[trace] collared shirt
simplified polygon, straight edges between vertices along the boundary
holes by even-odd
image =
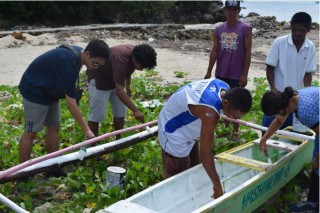
[[[290,86],[295,90],[303,88],[304,86],[303,80],[306,73],[316,72],[316,52],[315,45],[310,40],[306,38],[302,46],[298,52],[293,42],[291,34],[278,38],[273,42],[271,49],[268,55],[266,60],[266,64],[275,67],[274,72],[275,88],[282,92],[286,87]]]

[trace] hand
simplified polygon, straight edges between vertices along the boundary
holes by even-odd
[[[204,78],[205,79],[210,79],[211,77],[211,73],[207,72]]]
[[[142,123],[144,123],[144,117],[142,113],[138,110],[137,110],[132,113],[134,113],[134,117],[139,121]]]
[[[247,84],[247,76],[246,75],[242,75],[239,82],[239,86],[244,88]]]
[[[268,156],[268,150],[266,145],[266,141],[264,141],[260,140],[260,144],[259,145],[260,151],[264,153],[265,156]]]
[[[223,192],[221,184],[219,183],[220,184],[215,184],[213,187],[213,191],[214,191],[213,195],[211,197],[215,199],[216,199],[223,195]]]
[[[85,136],[86,140],[90,139],[95,137],[95,136],[91,130],[89,128],[89,130],[85,132]]]

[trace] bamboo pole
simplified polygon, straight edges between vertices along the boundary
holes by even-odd
[[[75,152],[49,159],[35,164],[20,170],[12,174],[0,179],[0,184],[15,180],[20,178],[27,177],[43,172],[56,168],[75,163],[80,161],[79,159],[78,152]],[[118,150],[123,149],[138,143],[144,141],[157,135],[158,130],[158,126],[154,126],[148,130],[114,141],[104,144],[85,149],[87,152],[84,158],[85,159],[91,158],[114,152]]]
[[[259,125],[255,124],[241,120],[237,119],[233,119],[228,117],[224,115],[220,116],[224,119],[229,121],[235,123],[243,125],[256,129],[263,131],[267,131],[268,129],[269,128]],[[310,136],[293,132],[291,132],[283,130],[277,130],[275,133],[275,134],[287,136],[292,137],[309,141],[312,140],[312,141],[316,139],[315,138],[314,136]]]
[[[110,137],[127,132],[144,128],[157,124],[157,120],[153,121],[142,124],[124,129],[119,130],[109,133],[104,134],[88,140],[82,142],[63,149],[48,154],[22,163],[8,169],[0,172],[0,180],[7,176],[27,167],[51,158],[57,157],[67,152],[69,152],[78,149],[82,147],[91,145],[103,139]]]
[[[29,213],[29,211],[27,211],[16,204],[6,197],[0,193],[0,201],[10,208],[12,210],[17,213]]]

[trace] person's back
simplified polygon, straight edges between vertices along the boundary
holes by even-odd
[[[22,77],[19,85],[19,89],[23,97],[32,102],[40,104],[49,104],[58,100],[54,97],[51,97],[49,93],[49,89],[60,91],[64,94],[66,94],[71,97],[75,98],[75,84],[80,72],[81,65],[81,59],[76,57],[75,53],[65,48],[61,47],[59,48],[53,49],[41,55],[34,60],[29,66],[25,72]],[[82,48],[75,46],[80,55]]]
[[[307,126],[308,128],[313,129],[319,125],[319,87],[308,87],[297,91],[299,92],[298,93],[299,97],[298,105],[298,109],[296,113],[297,117],[302,124]]]
[[[185,156],[189,153],[195,142],[200,136],[201,124],[201,120],[193,115],[192,114],[189,109],[189,105],[200,105],[207,106],[215,110],[219,115],[222,107],[221,98],[219,94],[222,89],[227,90],[231,88],[224,82],[217,79],[207,79],[205,80],[201,80],[187,84],[172,95],[159,114],[158,127],[159,125],[159,137],[164,139],[159,141],[166,141],[164,138],[170,138],[177,143],[162,144],[162,147],[165,147],[165,151],[177,157],[181,157]]]

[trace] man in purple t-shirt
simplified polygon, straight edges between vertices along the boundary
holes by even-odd
[[[113,122],[115,130],[123,129],[124,123],[124,119],[127,111],[126,107],[132,111],[135,118],[141,122],[145,122],[143,115],[132,101],[130,97],[131,93],[130,84],[131,80],[131,76],[135,70],[152,69],[156,66],[156,57],[157,55],[153,47],[147,44],[134,45],[119,45],[110,48],[110,54],[109,59],[105,64],[105,65],[94,72],[87,72],[89,83],[89,89],[90,109],[88,125],[94,134],[98,136],[99,127],[99,123],[102,123],[105,119],[107,105],[109,101],[111,103],[113,115]],[[120,135],[116,137],[119,139]]]
[[[248,72],[251,61],[252,32],[251,26],[239,20],[238,17],[241,9],[240,6],[240,1],[229,1],[225,1],[225,5],[223,9],[227,21],[216,27],[213,37],[213,47],[210,54],[209,65],[204,79],[211,78],[211,73],[215,63],[217,62],[215,74],[215,77],[224,81],[229,84],[230,88],[239,87],[237,86],[244,87],[247,85]],[[233,140],[238,140],[238,135],[239,125],[234,123],[234,127],[232,137]],[[229,122],[226,122],[226,126],[228,126]]]

